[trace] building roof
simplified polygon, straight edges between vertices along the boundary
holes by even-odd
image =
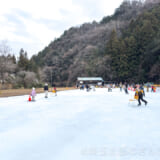
[[[103,81],[103,78],[101,77],[78,77],[77,80],[80,81]]]

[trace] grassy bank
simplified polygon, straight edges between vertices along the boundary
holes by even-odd
[[[30,94],[32,89],[9,89],[7,90],[0,90],[0,97],[5,97],[16,96],[25,95],[29,95]],[[58,87],[57,90],[57,91],[72,90],[76,88],[73,87],[64,87],[66,88],[62,87]],[[43,93],[44,92],[43,88],[36,88],[36,93]],[[52,90],[50,87],[49,92],[52,92]]]

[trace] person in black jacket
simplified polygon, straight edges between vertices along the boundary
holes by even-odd
[[[140,90],[139,88],[138,93],[138,104],[139,102],[138,106],[142,105],[141,104],[141,102],[142,100],[145,104],[146,106],[148,102],[147,101],[143,99],[143,90]]]
[[[140,90],[141,90],[144,97],[145,97],[145,93],[143,85],[140,85]]]
[[[126,87],[124,89],[126,94],[130,94],[128,92],[128,85],[125,81],[124,87]]]
[[[46,82],[44,86],[45,98],[48,98],[48,84]]]

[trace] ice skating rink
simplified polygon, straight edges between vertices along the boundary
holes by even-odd
[[[137,106],[138,102],[129,102],[129,99],[133,99],[134,92],[129,91],[129,96],[115,88],[112,92],[108,92],[106,88],[101,88],[94,91],[86,92],[86,90],[78,90],[58,92],[58,96],[54,96],[51,92],[48,99],[44,99],[44,94],[38,94],[36,97],[36,102],[28,102],[28,95],[6,98],[0,98],[0,160],[159,160],[160,154],[160,92],[153,93],[149,92],[144,98],[148,101],[148,105],[146,106],[142,103],[141,107]]]

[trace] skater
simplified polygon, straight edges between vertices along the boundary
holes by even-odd
[[[108,84],[108,92],[112,92],[112,85],[110,84]]]
[[[122,83],[119,84],[120,90],[121,93],[122,91]]]
[[[157,87],[153,86],[153,92],[156,92],[156,88]]]
[[[34,87],[33,86],[30,96],[32,97],[32,101],[35,101],[36,92]]]
[[[102,87],[104,87],[104,80],[102,83]]]
[[[54,84],[52,85],[53,89],[53,94],[54,92],[56,97],[57,96],[57,92],[56,85]]]
[[[44,86],[45,98],[48,98],[48,84],[46,82]]]
[[[76,86],[77,90],[79,88],[79,84],[77,82]]]
[[[80,85],[80,90],[84,90],[84,85]]]
[[[91,87],[94,92],[95,90],[95,86],[93,84]]]
[[[143,85],[140,85],[140,89],[143,95],[144,97],[145,95],[145,93]]]
[[[128,94],[129,94],[128,91],[128,85],[125,81],[124,87],[125,93]]]
[[[149,87],[150,87],[148,83],[147,88],[147,92],[149,92]]]
[[[135,97],[137,94],[138,96],[138,106],[142,105],[141,104],[141,102],[142,100],[145,104],[146,106],[148,102],[147,101],[143,99],[143,94],[141,90],[140,89],[136,89]]]
[[[154,86],[151,86],[151,92],[154,92]]]
[[[90,90],[90,88],[88,84],[86,84],[86,91],[89,92]]]

